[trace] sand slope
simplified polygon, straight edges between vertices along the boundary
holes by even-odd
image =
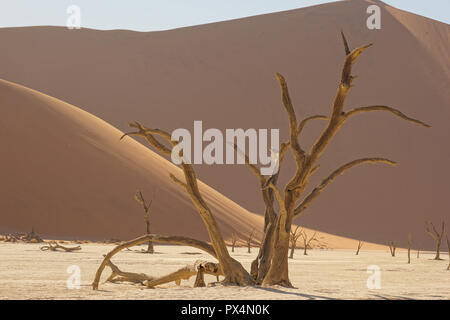
[[[32,226],[43,235],[75,238],[106,239],[112,238],[127,239],[143,234],[145,230],[141,208],[134,199],[135,189],[141,188],[148,201],[155,188],[157,192],[152,209],[152,229],[153,233],[184,235],[207,239],[206,232],[190,201],[180,188],[168,179],[168,172],[181,176],[178,168],[132,139],[119,140],[122,132],[82,110],[33,90],[6,81],[0,80],[0,99],[2,114],[0,121],[0,133],[2,140],[1,184],[0,227],[3,231],[29,231]],[[228,237],[232,231],[232,225],[238,232],[247,233],[254,227],[261,228],[261,218],[247,211],[202,183],[201,190],[217,216],[224,234]]]
[[[228,128],[280,128],[286,136],[287,120],[280,103],[279,89],[273,74],[277,71],[286,76],[299,117],[328,112],[335,93],[344,56],[339,34],[341,28],[346,32],[351,46],[374,42],[375,46],[362,56],[354,70],[359,77],[347,103],[347,107],[375,104],[387,104],[432,124],[433,128],[429,130],[406,123],[385,114],[364,115],[353,119],[339,134],[324,156],[317,179],[344,162],[366,156],[386,156],[401,163],[396,169],[382,166],[358,168],[340,178],[328,189],[299,222],[327,232],[384,243],[391,239],[404,244],[409,231],[413,232],[415,245],[431,247],[433,242],[424,231],[424,220],[430,219],[438,223],[449,216],[448,190],[450,151],[447,140],[450,134],[449,119],[449,26],[386,6],[376,1],[382,8],[382,29],[375,32],[365,28],[367,6],[374,1],[355,1],[335,3],[237,20],[161,32],[101,31],[84,29],[77,31],[51,27],[0,29],[0,40],[5,46],[0,52],[0,77],[20,83],[64,100],[102,118],[123,130],[129,120],[139,120],[145,124],[170,130],[179,127],[191,128],[193,120],[203,120],[205,127]],[[253,212],[263,212],[257,181],[246,168],[237,166],[199,167],[200,178],[223,194]],[[131,199],[132,193],[140,180],[128,172],[127,194],[116,192],[109,200],[115,202],[120,198]],[[302,141],[306,146],[322,127],[317,123],[306,130]],[[101,192],[92,186],[92,196],[100,197]],[[103,210],[118,205],[102,203]],[[47,198],[36,195],[43,203]],[[177,227],[183,230],[181,220]],[[136,207],[136,219],[140,218]]]
[[[111,238],[126,240],[142,235],[145,231],[142,209],[133,198],[136,188],[141,188],[148,201],[153,191],[157,189],[151,215],[152,233],[183,235],[205,240],[209,240],[202,221],[185,193],[168,178],[168,171],[182,177],[181,171],[169,162],[132,139],[118,140],[123,133],[100,119],[80,109],[44,94],[0,79],[0,102],[2,113],[0,121],[0,132],[3,150],[0,171],[2,179],[0,186],[0,232],[25,232],[34,227],[42,236],[58,238],[102,240]],[[201,191],[219,223],[224,237],[228,240],[234,230],[242,240],[256,227],[256,241],[260,240],[263,220],[261,216],[249,212],[205,184],[200,183]],[[319,232],[314,247],[355,248],[357,243],[353,240]],[[383,248],[374,244],[366,244],[364,248],[373,249]],[[314,231],[306,230],[311,237]]]

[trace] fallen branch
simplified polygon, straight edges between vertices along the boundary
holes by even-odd
[[[144,285],[144,282],[154,280],[155,278],[142,273],[134,273],[121,271],[118,267],[109,260],[108,259],[107,264],[110,268],[111,268],[112,272],[110,276],[106,281],[107,282],[125,282],[138,283]]]
[[[99,267],[96,273],[95,278],[92,284],[93,289],[97,291],[101,275],[104,269],[113,256],[122,250],[145,243],[148,243],[148,241],[173,244],[184,245],[194,247],[202,250],[208,253],[214,257],[216,257],[216,253],[213,247],[207,243],[202,241],[185,237],[177,236],[165,236],[153,234],[148,234],[130,241],[122,243],[117,246],[111,251],[107,254]]]
[[[188,265],[174,272],[162,277],[147,282],[147,287],[152,288],[158,285],[165,284],[165,283],[174,282],[179,286],[182,280],[189,280],[193,276],[197,275],[194,287],[205,287],[204,274],[208,274],[216,276],[219,282],[219,276],[224,274],[219,266],[219,264],[200,260],[198,260],[192,265]]]
[[[39,249],[42,251],[55,251],[62,250],[66,252],[71,252],[78,251],[82,249],[81,246],[71,247],[67,247],[60,245],[55,242],[52,242],[45,246],[43,246]]]

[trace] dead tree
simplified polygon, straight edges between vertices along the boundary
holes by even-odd
[[[289,258],[292,259],[293,259],[294,255],[294,251],[297,245],[298,238],[301,236],[302,232],[302,230],[299,230],[300,226],[298,226],[293,230],[291,230],[290,239],[291,250],[290,253]]]
[[[355,160],[343,165],[331,173],[316,187],[308,194],[304,195],[310,179],[319,167],[318,161],[336,134],[349,119],[361,114],[380,111],[390,113],[406,121],[426,127],[431,127],[423,122],[409,117],[398,110],[388,106],[378,105],[359,107],[344,112],[344,103],[356,77],[352,75],[352,68],[357,59],[370,45],[359,47],[351,51],[342,32],[342,36],[346,56],[337,92],[332,107],[330,116],[314,115],[298,121],[285,78],[279,72],[276,75],[281,87],[282,102],[289,119],[289,140],[280,145],[278,167],[281,168],[286,151],[290,149],[294,157],[296,165],[295,173],[284,187],[283,193],[277,186],[280,169],[271,176],[265,176],[261,175],[258,167],[249,163],[247,156],[246,163],[260,181],[265,207],[265,218],[263,242],[257,257],[252,263],[251,274],[255,280],[265,286],[276,285],[291,286],[288,273],[288,255],[290,232],[294,218],[299,217],[334,179],[349,169],[362,164],[371,164],[382,163],[395,166],[396,162],[383,158],[371,157]],[[306,124],[314,120],[324,120],[328,122],[325,128],[310,148],[306,150],[300,145],[299,138],[301,133]],[[280,208],[277,212],[274,208],[274,197],[277,201]]]
[[[246,163],[259,179],[265,205],[265,217],[263,241],[256,259],[252,262],[250,275],[241,264],[230,256],[213,214],[200,193],[195,172],[192,165],[182,160],[180,165],[184,175],[183,181],[171,173],[170,178],[186,190],[204,223],[211,241],[213,254],[219,260],[219,266],[225,277],[223,283],[239,285],[261,284],[265,286],[277,285],[292,286],[289,279],[288,262],[290,232],[294,218],[299,217],[335,178],[357,165],[382,163],[395,166],[395,162],[384,158],[372,157],[358,159],[345,164],[338,168],[329,175],[308,194],[304,195],[310,179],[319,167],[318,161],[339,130],[349,119],[361,114],[379,111],[388,112],[404,120],[427,127],[431,127],[418,120],[410,118],[398,110],[388,106],[376,105],[355,108],[345,111],[344,106],[347,95],[356,77],[352,75],[352,68],[357,59],[372,44],[359,47],[351,51],[343,34],[342,35],[346,55],[336,95],[329,116],[315,115],[298,121],[288,90],[287,82],[281,74],[276,74],[281,90],[282,103],[289,119],[289,140],[281,144],[279,151],[272,151],[278,154],[278,167],[281,167],[285,153],[290,148],[295,160],[296,166],[294,174],[284,188],[283,192],[276,186],[280,170],[276,170],[272,176],[262,176],[257,166],[250,164],[246,156]],[[124,135],[142,136],[155,151],[171,159],[172,150],[179,144],[171,140],[171,134],[159,129],[151,129],[136,122],[129,125],[136,131]],[[299,137],[306,124],[315,119],[327,120],[327,125],[307,152],[300,146]],[[157,136],[165,140],[171,147],[157,140]],[[100,274],[106,264],[102,263],[97,273]],[[155,235],[147,235],[146,240],[153,240]],[[98,276],[93,285],[95,290],[98,286]],[[278,202],[279,210],[275,210],[274,200]],[[182,241],[178,244],[189,245],[190,241]],[[182,152],[178,152],[180,159],[184,160]]]
[[[238,240],[238,237],[235,231],[234,233],[233,231],[232,236],[231,242],[232,246],[232,252],[236,251],[235,250],[235,247]]]
[[[78,251],[82,249],[81,246],[71,247],[67,247],[60,245],[54,241],[47,244],[49,245],[42,246],[40,249],[42,251],[60,251],[71,252]]]
[[[151,234],[150,227],[150,210],[154,199],[155,193],[153,193],[152,197],[149,203],[146,202],[141,191],[139,190],[138,189],[135,195],[135,200],[141,204],[144,210],[144,219],[146,226],[146,232],[147,234]],[[150,240],[148,243],[147,250],[144,252],[147,253],[153,254],[154,252],[154,248],[153,244]]]
[[[303,240],[304,255],[307,255],[307,249],[310,248],[311,248],[310,243],[313,241],[317,241],[316,234],[316,232],[314,233],[312,237],[309,238],[306,232],[307,231],[303,231],[302,233],[301,231],[301,236]]]
[[[394,241],[389,241],[391,242],[388,242],[389,247],[391,256],[394,257],[395,257],[396,249],[396,245]]]
[[[407,241],[408,245],[408,264],[410,264],[411,260],[411,252],[412,238],[412,234],[410,233],[409,232]]]
[[[432,222],[426,222],[426,230],[429,235],[436,241],[436,255],[434,259],[435,260],[441,260],[440,255],[440,248],[443,236],[445,233],[445,222],[442,222],[442,225],[441,232],[439,233]]]
[[[356,255],[359,255],[360,250],[362,247],[364,243],[365,242],[363,242],[360,240],[359,240],[357,248]]]
[[[249,235],[246,241],[247,243],[248,253],[251,253],[251,244],[253,240],[253,239],[256,229],[253,229]]]

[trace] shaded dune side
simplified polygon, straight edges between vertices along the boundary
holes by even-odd
[[[0,170],[2,181],[0,185],[0,232],[28,231],[32,226],[40,233],[48,237],[74,239],[129,239],[145,233],[142,210],[133,198],[135,188],[141,188],[148,200],[153,190],[157,190],[151,213],[151,227],[153,233],[181,235],[208,240],[208,236],[197,212],[184,192],[168,178],[169,171],[182,179],[181,170],[152,151],[130,138],[119,141],[123,133],[100,119],[80,109],[52,97],[7,81],[0,80],[0,103],[2,112],[0,122],[3,154]],[[249,212],[204,183],[199,183],[202,194],[214,213],[225,239],[229,240],[233,231],[243,240],[256,227],[256,241],[260,240],[263,220],[261,216]],[[356,241],[323,233],[317,233],[320,246],[326,248],[353,248]],[[366,248],[379,249],[383,247],[370,244]],[[311,234],[315,231],[306,229]]]
[[[0,133],[2,140],[1,182],[0,227],[4,231],[28,231],[33,227],[42,234],[54,237],[88,238],[92,239],[129,238],[143,234],[144,227],[142,210],[133,197],[136,189],[141,188],[148,201],[153,191],[157,189],[151,216],[153,233],[184,235],[207,240],[207,234],[197,212],[184,192],[167,177],[169,172],[182,176],[181,170],[131,138],[120,141],[121,132],[103,121],[78,108],[38,92],[0,79],[0,102],[1,106]],[[214,213],[225,237],[229,237],[233,229],[244,234],[254,227],[261,229],[262,218],[250,213],[205,184],[200,183],[201,191]]]

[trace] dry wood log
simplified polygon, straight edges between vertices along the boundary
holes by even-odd
[[[204,251],[210,254],[211,256],[216,257],[216,253],[213,247],[207,243],[202,241],[185,237],[177,236],[166,236],[151,234],[140,237],[120,244],[112,250],[105,256],[96,273],[92,286],[94,290],[97,290],[98,288],[101,276],[104,269],[108,264],[108,263],[114,255],[125,249],[145,243],[148,243],[148,241],[163,243],[183,245],[194,247]],[[216,266],[220,269],[219,265]]]
[[[193,287],[205,287],[204,273],[218,277],[224,274],[219,266],[219,264],[211,262],[201,260],[197,260],[193,265],[188,265],[174,272],[164,276],[147,282],[147,287],[151,288],[165,283],[174,282],[178,285],[180,284],[181,280],[189,280],[193,276],[197,276]]]
[[[67,247],[57,244],[59,243],[54,242],[50,242],[48,245],[40,247],[40,250],[43,251],[59,251],[61,250],[67,252],[72,252],[82,250],[81,246],[71,247]]]
[[[118,282],[125,282],[138,283],[144,285],[145,282],[148,281],[154,280],[155,278],[142,273],[138,273],[124,272],[119,269],[115,264],[113,264],[111,260],[107,260],[107,264],[111,269],[112,273],[111,274],[106,281],[115,283]]]

